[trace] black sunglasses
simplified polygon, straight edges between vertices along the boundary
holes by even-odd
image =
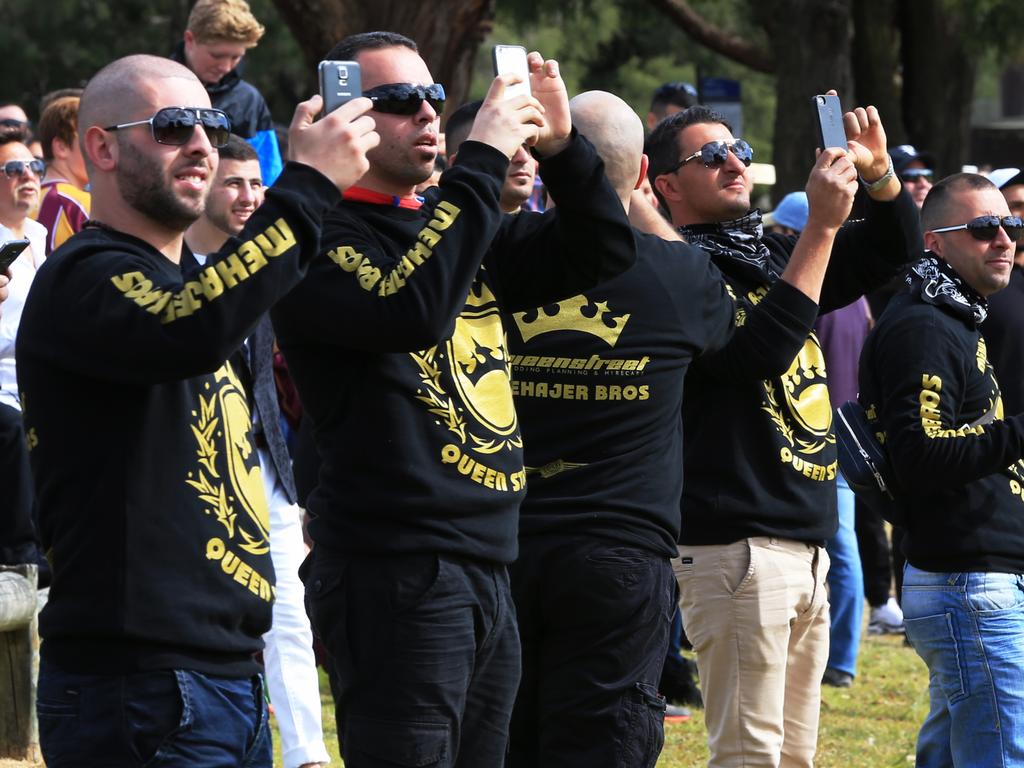
[[[371,99],[375,111],[389,114],[408,115],[416,114],[425,100],[439,116],[443,111],[446,98],[444,87],[438,83],[423,86],[406,83],[392,83],[378,86],[363,92],[364,96]]]
[[[937,233],[962,230],[966,230],[976,239],[980,241],[991,241],[996,237],[1001,226],[1011,240],[1018,242],[1024,234],[1024,223],[1019,217],[1011,216],[1000,218],[996,216],[988,215],[975,218],[964,224],[933,229],[932,232]]]
[[[191,139],[196,125],[201,124],[212,146],[218,148],[226,147],[230,133],[230,121],[225,113],[219,109],[188,107],[168,107],[159,110],[149,119],[108,126],[104,130],[112,131],[135,126],[149,124],[154,141],[162,144],[176,146],[186,145]]]
[[[699,158],[706,167],[725,165],[730,151],[746,166],[750,166],[753,156],[753,150],[748,143],[741,139],[737,139],[732,143],[721,141],[715,141],[707,143],[698,150],[689,156],[680,160],[677,164],[664,172],[666,174],[674,173],[689,162]]]
[[[30,170],[41,177],[45,169],[45,165],[44,161],[38,159],[34,159],[29,161],[17,160],[11,160],[4,163],[2,167],[5,178],[12,178],[16,176],[24,176]]]
[[[917,168],[908,169],[899,174],[900,178],[905,182],[924,181],[932,182],[933,178],[933,172],[931,169]]]

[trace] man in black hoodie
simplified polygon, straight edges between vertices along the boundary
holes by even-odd
[[[224,113],[210,108],[206,91],[191,71],[168,59],[134,55],[109,64],[91,79],[80,102],[79,133],[92,186],[92,221],[45,260],[26,303],[17,343],[18,375],[44,545],[54,573],[50,596],[40,618],[41,650],[38,703],[41,746],[48,766],[221,765],[270,766],[271,754],[262,680],[254,658],[270,625],[274,588],[267,509],[242,374],[229,360],[268,308],[300,280],[317,253],[322,217],[367,167],[366,152],[379,141],[366,99],[358,99],[315,124],[319,96],[298,106],[290,131],[293,159],[241,232],[184,278],[180,268],[186,228],[201,214],[229,127]]]
[[[515,409],[501,311],[522,311],[573,295],[629,267],[635,260],[634,232],[591,144],[572,130],[565,87],[555,62],[530,53],[532,97],[503,98],[508,76],[495,79],[453,166],[445,171],[427,203],[414,195],[415,186],[432,174],[443,93],[410,39],[384,31],[346,37],[327,57],[361,64],[364,92],[373,99],[381,146],[370,155],[370,170],[332,212],[322,243],[327,256],[271,315],[306,412],[311,416],[322,462],[318,485],[308,499],[314,548],[305,577],[309,615],[335,661],[339,739],[346,764],[355,768],[410,762],[499,767],[504,759],[508,725],[520,672],[519,644],[506,567],[516,556],[519,506],[525,491],[521,433]],[[545,214],[502,215],[500,196],[510,161],[524,143],[533,144],[558,209]]]
[[[688,373],[683,409],[685,442],[679,577],[685,631],[697,651],[713,767],[742,764],[810,766],[815,752],[821,680],[828,653],[829,621],[825,584],[828,560],[823,544],[836,530],[836,453],[822,351],[812,332],[791,364],[770,370],[753,359],[733,365],[713,354],[696,360]],[[852,184],[858,174],[870,197],[867,219],[840,227],[849,212],[812,204],[802,236],[762,235],[759,211],[749,212],[752,151],[715,112],[699,105],[662,120],[649,139],[652,181],[683,237],[707,251],[736,295],[738,319],[767,297],[796,250],[831,247],[832,254],[819,295],[821,312],[843,306],[893,275],[919,246],[920,232],[916,208],[894,176],[877,110],[860,108],[844,116],[850,151],[826,150],[817,162],[840,166]]]
[[[1022,237],[1022,224],[993,183],[976,174],[956,174],[933,186],[921,209],[926,254],[909,273],[907,290],[895,296],[865,344],[860,367],[860,398],[888,447],[907,516],[904,550],[907,558],[902,595],[907,637],[929,668],[931,708],[917,739],[918,766],[977,765],[1020,765],[1024,759],[1024,478],[1024,414],[1004,418],[1001,396],[980,328],[987,315],[987,298],[1009,284],[1016,242]]]

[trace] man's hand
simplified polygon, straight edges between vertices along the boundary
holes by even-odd
[[[8,297],[9,293],[8,284],[10,277],[9,272],[0,273],[0,306]],[[2,309],[0,309],[0,313],[2,313]]]
[[[857,189],[857,171],[847,152],[838,148],[830,148],[820,152],[805,187],[808,198],[809,211],[807,224],[805,230],[815,228],[836,231],[849,216]]]
[[[559,66],[556,60],[544,60],[540,53],[533,51],[528,56],[528,63],[530,71],[530,84],[533,95],[540,102],[544,109],[545,125],[541,127],[535,148],[539,154],[546,157],[556,154],[567,146],[572,127],[567,90],[559,72]]]
[[[511,159],[523,143],[532,146],[537,142],[539,131],[545,123],[544,108],[537,99],[526,95],[505,99],[505,87],[522,81],[518,76],[509,74],[495,77],[477,115],[467,139],[490,145]]]
[[[888,169],[889,161],[886,136],[877,110],[873,105],[865,108],[859,107],[844,114],[843,119],[850,155],[861,177],[868,183],[875,181],[882,177]]]
[[[379,144],[380,136],[376,132],[374,119],[366,114],[372,106],[370,99],[362,97],[351,100],[315,123],[314,118],[322,106],[322,97],[316,95],[297,106],[289,130],[288,159],[314,167],[326,176],[342,191],[353,185],[365,174],[370,166],[365,153]]]

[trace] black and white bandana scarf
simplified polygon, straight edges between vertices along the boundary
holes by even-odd
[[[763,277],[763,282],[772,283],[779,278],[779,274],[769,258],[770,252],[762,240],[763,230],[760,210],[755,210],[738,219],[719,223],[686,225],[678,228],[679,233],[690,243],[699,247],[713,257],[724,256],[754,268]]]
[[[932,305],[949,307],[958,315],[974,321],[975,325],[981,324],[985,319],[988,311],[987,301],[970,287],[952,268],[946,261],[930,256],[924,256],[911,270],[907,275],[906,281],[912,290],[919,290],[922,300]]]

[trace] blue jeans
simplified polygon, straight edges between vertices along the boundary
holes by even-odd
[[[855,529],[855,495],[840,474],[837,481],[839,527],[835,535],[825,543],[831,562],[827,578],[831,619],[830,630],[830,648],[827,666],[855,676],[864,606],[864,585],[862,568]]]
[[[907,637],[929,668],[930,711],[918,735],[917,768],[934,768],[950,766],[979,766],[994,767],[1024,766],[1024,576],[1017,574],[975,572],[961,573],[936,573],[919,570],[908,563],[904,569],[903,604]]]
[[[226,679],[183,670],[168,670],[119,675],[81,674],[63,671],[44,659],[40,666],[37,707],[41,748],[48,768],[111,768],[147,766],[170,768],[201,766],[207,768],[270,768],[272,763],[271,740],[262,678]]]

